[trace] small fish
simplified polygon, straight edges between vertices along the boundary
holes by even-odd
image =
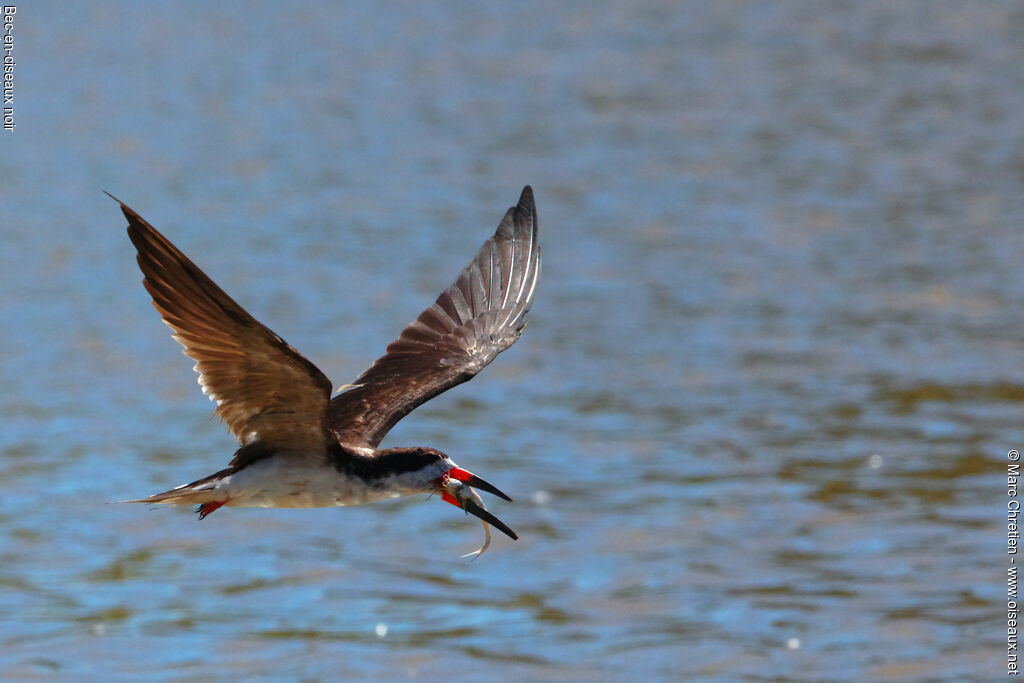
[[[440,486],[444,492],[442,496],[443,500],[463,509],[468,514],[473,514],[481,520],[485,531],[485,541],[479,549],[460,557],[475,559],[488,549],[491,542],[491,526],[493,525],[513,539],[518,539],[517,534],[492,514],[486,510],[482,499],[476,491],[470,485],[452,477],[446,477]],[[491,490],[485,487],[484,490],[494,493],[507,500],[512,501],[506,495],[495,489]],[[475,484],[486,483],[476,479]]]

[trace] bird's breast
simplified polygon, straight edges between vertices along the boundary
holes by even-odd
[[[287,454],[263,459],[225,478],[218,486],[228,498],[227,506],[246,507],[310,508],[358,505],[423,491],[400,486],[387,486],[380,482],[368,482],[358,477],[347,475],[329,464],[321,454],[307,455]]]

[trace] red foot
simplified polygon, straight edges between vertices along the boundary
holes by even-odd
[[[196,510],[200,520],[204,519],[208,515],[219,508],[224,505],[227,501],[220,502],[212,502],[199,505]]]

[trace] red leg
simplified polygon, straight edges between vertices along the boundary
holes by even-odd
[[[197,507],[196,512],[198,513],[200,521],[208,515],[219,508],[224,505],[227,501],[220,502],[211,502],[202,504]]]

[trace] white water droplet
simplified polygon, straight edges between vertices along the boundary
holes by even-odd
[[[878,454],[872,454],[868,460],[868,464],[870,468],[874,469],[878,469],[883,463],[883,458]]]
[[[375,628],[375,633],[380,639],[386,636],[388,632],[388,628],[386,624],[382,623],[378,623]]]
[[[786,641],[786,645],[788,649],[793,650],[799,649],[801,645],[801,642],[799,638],[792,637]]]

